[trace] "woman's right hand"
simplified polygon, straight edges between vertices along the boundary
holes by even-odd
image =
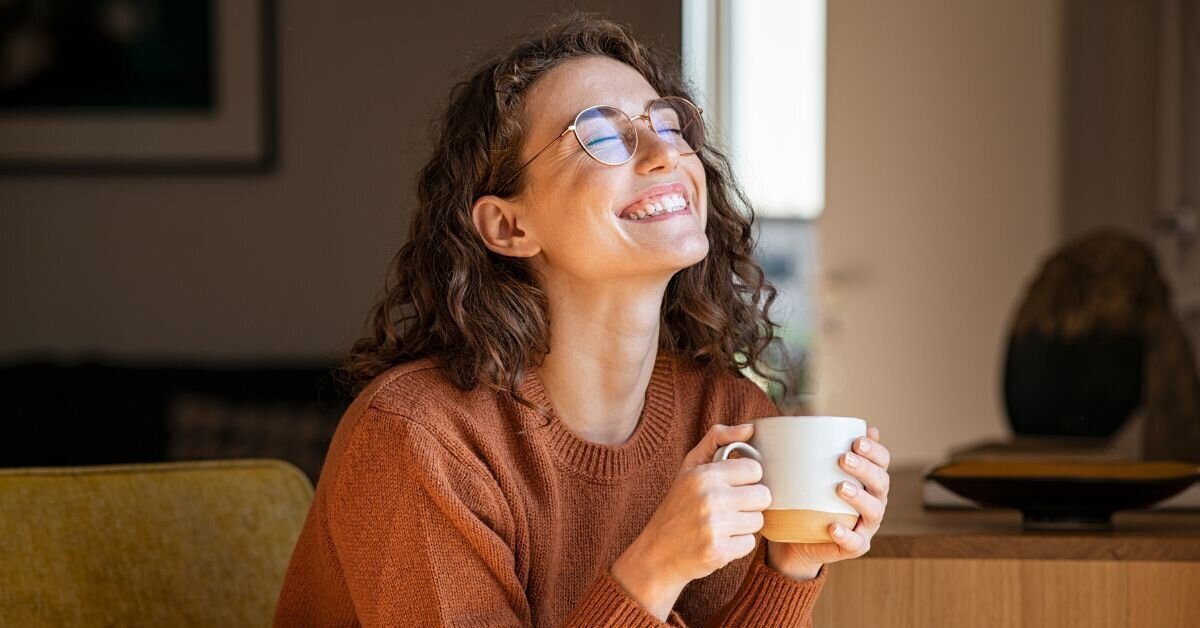
[[[753,432],[753,424],[730,426],[716,424],[686,456],[673,484],[642,532],[612,566],[612,576],[651,613],[665,620],[684,586],[692,580],[704,577],[729,563],[755,551],[755,533],[763,526],[762,512],[771,502],[770,490],[760,483],[762,472],[760,463],[748,458],[710,462],[718,448],[729,443],[748,440]]]

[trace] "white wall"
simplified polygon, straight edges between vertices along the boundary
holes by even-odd
[[[863,417],[878,427],[899,464],[935,461],[953,445],[1006,433],[1000,378],[1008,324],[1027,283],[1059,236],[1060,153],[1059,84],[1061,3],[1047,0],[995,0],[963,2],[932,0],[837,0],[828,4],[828,64],[827,208],[819,223],[825,316],[816,355],[817,411]]]

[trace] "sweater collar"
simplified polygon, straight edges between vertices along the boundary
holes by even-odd
[[[530,401],[549,410],[549,423],[533,410],[521,407],[522,414],[536,427],[529,432],[542,441],[558,463],[567,470],[596,481],[616,481],[626,477],[652,459],[668,436],[676,410],[675,381],[675,359],[666,351],[660,348],[657,354],[638,425],[627,441],[619,445],[611,445],[589,441],[575,434],[561,420],[544,387],[538,367],[531,368],[519,390]]]

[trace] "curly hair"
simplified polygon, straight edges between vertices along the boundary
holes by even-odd
[[[482,384],[546,415],[518,393],[528,368],[540,365],[549,348],[548,302],[528,259],[501,256],[486,248],[472,221],[473,200],[486,193],[515,199],[527,183],[523,172],[516,176],[528,122],[523,115],[523,97],[536,80],[566,60],[594,56],[607,56],[635,68],[660,95],[681,96],[695,101],[676,67],[636,41],[625,27],[590,14],[574,13],[554,21],[538,35],[483,64],[471,77],[452,88],[447,110],[438,123],[438,140],[418,179],[418,202],[407,241],[393,258],[383,296],[372,312],[369,334],[355,342],[339,374],[355,394],[379,374],[400,363],[431,356],[438,360],[456,386],[465,391]],[[761,365],[775,337],[775,325],[767,314],[776,294],[753,257],[753,209],[732,175],[727,156],[708,142],[698,154],[707,177],[709,253],[702,261],[677,273],[668,284],[661,312],[659,348],[679,353],[700,366],[713,366],[737,373],[748,366],[761,376],[778,382]]]

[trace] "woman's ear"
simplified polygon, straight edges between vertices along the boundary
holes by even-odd
[[[485,195],[475,200],[472,208],[473,222],[486,247],[493,252],[510,257],[532,257],[540,253],[540,245],[524,229],[521,206],[493,195]]]

